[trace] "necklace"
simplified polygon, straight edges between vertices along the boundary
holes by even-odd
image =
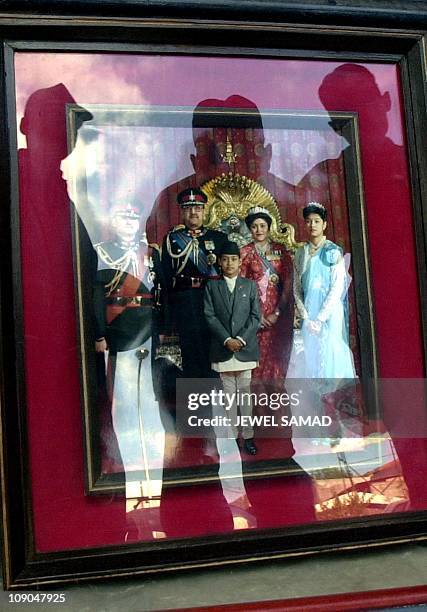
[[[324,244],[326,240],[326,237],[324,237],[319,244],[315,245],[313,243],[309,242],[309,253],[311,256],[315,254]]]
[[[269,247],[269,241],[261,245],[262,244],[259,244],[255,243],[255,247],[259,254],[260,253],[261,255],[265,255]]]

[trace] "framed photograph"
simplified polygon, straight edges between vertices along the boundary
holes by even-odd
[[[190,19],[172,1],[169,8],[176,19],[137,16],[127,2],[114,30],[103,18],[44,19],[17,13],[13,23],[0,16],[4,46],[1,96],[8,115],[1,142],[5,181],[0,219],[5,254],[2,264],[2,470],[5,588],[31,588],[47,584],[202,567],[426,538],[427,421],[425,388],[426,324],[426,156],[421,136],[426,125],[423,71],[425,48],[416,10],[406,29],[395,30],[392,20],[379,31],[356,10],[354,25],[306,24],[296,8],[293,18],[283,9],[276,23],[245,17],[243,3],[231,23],[215,12],[204,22],[204,2]],[[217,46],[218,28],[230,35],[226,46]]]
[[[159,209],[174,215],[177,206],[170,194],[176,194],[176,186],[160,187],[174,169],[182,167],[191,160],[194,139],[199,159],[194,162],[195,175],[181,178],[180,183],[201,184],[197,170],[206,158],[212,166],[205,170],[212,179],[201,183],[209,196],[204,225],[224,232],[241,247],[251,243],[251,234],[243,219],[251,207],[268,202],[274,212],[277,238],[293,257],[298,245],[297,237],[303,234],[301,209],[295,203],[295,193],[305,194],[307,202],[316,198],[328,206],[334,238],[346,254],[349,278],[353,268],[350,252],[356,260],[357,308],[353,286],[350,294],[351,318],[349,339],[358,378],[374,379],[376,369],[367,242],[356,114],[313,111],[260,111],[253,109],[196,107],[194,111],[188,108],[107,107],[70,105],[68,109],[69,151],[67,178],[74,216],[78,318],[80,324],[82,392],[85,432],[88,493],[123,491],[125,480],[143,480],[144,458],[149,464],[150,479],[168,486],[185,482],[203,482],[217,478],[219,457],[212,456],[207,465],[205,453],[174,456],[170,466],[164,463],[164,455],[170,454],[165,442],[165,431],[178,437],[182,431],[173,418],[177,410],[171,378],[182,377],[182,365],[173,364],[170,351],[163,358],[158,340],[153,337],[144,362],[149,367],[138,372],[140,352],[135,351],[128,357],[135,366],[135,373],[126,361],[122,383],[120,371],[125,351],[119,349],[114,383],[117,394],[108,401],[108,362],[102,353],[100,368],[93,349],[96,291],[93,251],[97,253],[98,277],[114,264],[107,249],[114,247],[108,241],[112,213],[123,200],[129,204],[153,202],[153,210],[144,210],[145,227],[140,228],[148,276],[156,277],[156,259],[161,262],[162,229],[158,221]],[[302,471],[291,443],[284,449],[283,437],[266,428],[266,438],[276,438],[264,451],[235,465],[246,477],[274,475]],[[284,321],[277,332],[283,334],[277,359],[281,378],[286,378],[288,354],[295,330]],[[126,426],[121,424],[110,403],[132,405],[131,396],[137,401],[138,391],[128,389],[135,381],[142,389],[141,407],[133,406],[134,418],[126,417]],[[137,337],[125,349],[138,349],[147,334],[139,319],[132,325]],[[114,303],[107,305],[120,310],[112,325],[116,330],[118,319],[135,315],[135,304],[131,303],[131,312]],[[267,163],[266,186],[247,175],[266,172]],[[155,308],[159,307],[161,286],[151,290]],[[254,168],[254,141],[263,169]],[[157,439],[157,450],[150,461],[150,441]],[[145,401],[155,406],[148,423]],[[171,399],[161,392],[170,384]],[[371,404],[369,416],[376,416],[376,406]],[[356,326],[356,313],[360,313],[361,329]],[[330,458],[332,468],[336,462],[336,451]],[[325,469],[314,462],[310,470]],[[135,160],[132,175],[128,160]],[[152,346],[158,349],[151,360]],[[122,303],[125,299],[120,295],[115,301]],[[369,461],[364,468],[374,469]]]

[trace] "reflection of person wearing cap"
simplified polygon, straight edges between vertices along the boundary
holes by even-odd
[[[184,377],[211,377],[211,371],[208,352],[209,348],[209,333],[203,314],[203,294],[207,280],[218,275],[217,257],[227,238],[224,233],[203,227],[203,216],[204,206],[207,201],[206,195],[199,188],[190,188],[179,193],[177,199],[182,211],[183,225],[174,227],[165,237],[162,248],[162,268],[165,286],[165,314],[163,324],[163,331],[167,336],[175,329],[179,336]]]
[[[240,250],[237,244],[231,241],[225,243],[221,250],[219,260],[223,276],[219,281],[208,281],[204,299],[204,312],[211,334],[210,354],[212,363],[212,369],[220,373],[225,393],[234,398],[232,408],[227,415],[231,420],[230,434],[236,439],[238,435],[237,418],[238,404],[241,416],[252,416],[252,408],[250,394],[251,372],[258,364],[259,352],[257,334],[261,319],[256,283],[239,275],[240,260]],[[241,430],[244,441],[244,448],[247,453],[254,455],[257,451],[253,438],[254,433],[252,425],[244,425]],[[236,398],[243,398],[239,402]]]
[[[253,373],[253,381],[260,385],[275,385],[282,386],[288,365],[292,341],[293,327],[292,261],[284,246],[270,240],[269,235],[272,219],[269,211],[261,207],[255,207],[250,209],[245,221],[252,235],[252,242],[241,249],[242,260],[241,275],[255,281],[258,289],[262,315],[261,328],[258,333],[260,348],[260,355],[259,366]]]
[[[192,138],[195,152],[189,156],[195,172],[188,176],[180,175],[179,181],[166,187],[157,197],[147,223],[146,231],[150,242],[159,242],[166,229],[178,221],[177,214],[174,204],[175,194],[185,186],[191,187],[203,184],[213,178],[230,171],[257,181],[273,195],[279,207],[282,219],[291,222],[295,222],[296,207],[295,209],[296,188],[269,171],[272,157],[272,144],[265,141],[261,112],[253,101],[243,96],[234,94],[224,99],[211,98],[200,101],[194,109],[192,124]],[[228,128],[233,127],[233,145],[238,154],[232,169],[221,153],[226,149]],[[209,123],[210,112],[215,109],[228,112],[224,114],[224,124],[216,126]],[[235,110],[242,119],[236,125],[231,118],[228,126],[226,117],[235,115]],[[298,193],[310,190],[309,179],[298,187]],[[184,163],[184,159],[177,159],[180,165]]]
[[[327,111],[344,110],[357,111],[360,128],[361,149],[364,167],[373,171],[366,172],[364,179],[370,184],[365,194],[367,209],[382,211],[387,209],[387,215],[391,220],[399,219],[399,228],[412,226],[412,208],[403,204],[408,202],[407,181],[407,163],[405,147],[396,143],[387,135],[390,125],[392,101],[389,91],[381,91],[373,72],[360,64],[341,64],[325,77],[319,89],[319,98]],[[408,305],[403,296],[413,295],[411,275],[406,273],[406,266],[411,267],[414,256],[411,240],[399,240],[399,248],[389,247],[393,242],[394,228],[387,229],[381,224],[370,226],[370,240],[376,242],[386,255],[376,260],[375,291],[380,296],[385,285],[393,298],[393,307],[382,310],[382,328],[394,330],[397,310],[405,309]],[[427,461],[427,446],[425,438],[393,436],[393,444],[397,452],[405,483],[408,488],[412,510],[424,509],[427,505],[427,491],[424,467]],[[389,376],[407,378],[413,377],[413,350],[408,339],[413,337],[413,316],[404,316],[399,319],[399,333],[393,333],[394,369],[389,371]],[[396,422],[396,416],[393,412],[394,406],[399,413],[403,399],[399,396],[396,404],[383,402],[384,421],[387,426]],[[411,420],[425,424],[425,409],[415,415],[411,404]],[[411,359],[407,359],[409,345]],[[395,273],[402,270],[405,266],[405,273]]]

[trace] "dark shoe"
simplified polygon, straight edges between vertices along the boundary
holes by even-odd
[[[243,447],[246,453],[252,455],[256,455],[257,453],[257,448],[254,442],[253,438],[249,439],[245,439],[244,442]]]

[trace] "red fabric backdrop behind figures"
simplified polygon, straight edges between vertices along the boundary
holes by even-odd
[[[27,138],[27,149],[19,153],[22,274],[24,298],[25,363],[34,525],[36,550],[45,551],[123,543],[126,530],[124,499],[84,497],[83,453],[69,201],[59,170],[60,161],[66,156],[65,102],[142,104],[194,106],[207,96],[223,100],[238,91],[261,108],[283,108],[359,111],[361,145],[381,376],[394,377],[422,377],[424,372],[412,212],[405,147],[394,143],[387,134],[403,142],[402,113],[397,68],[390,65],[370,65],[354,84],[353,68],[344,66],[329,82],[325,77],[339,67],[338,63],[279,60],[66,54],[16,53],[16,79],[18,114],[26,113],[22,128]],[[262,528],[314,521],[311,492],[298,496],[299,504],[287,505],[284,500],[292,498],[295,488],[289,479],[272,479],[268,482],[252,481],[247,489],[253,500],[269,497],[269,504],[263,504]],[[191,529],[192,536],[227,530],[228,526],[209,521],[215,513],[215,494],[198,486],[175,490],[171,512],[178,518],[173,534],[184,536]],[[274,177],[266,179],[266,187],[277,195],[285,186]],[[416,454],[421,474],[427,464],[421,445]],[[294,195],[296,210],[305,203],[305,195],[297,188]],[[186,186],[185,182],[171,187],[168,197],[173,200],[178,189]],[[366,99],[349,94],[349,82],[352,90],[365,92]],[[419,507],[427,507],[427,497],[418,496]],[[406,317],[396,322],[396,313],[411,313]],[[338,194],[330,178],[328,191]],[[321,98],[317,95],[322,82]]]

